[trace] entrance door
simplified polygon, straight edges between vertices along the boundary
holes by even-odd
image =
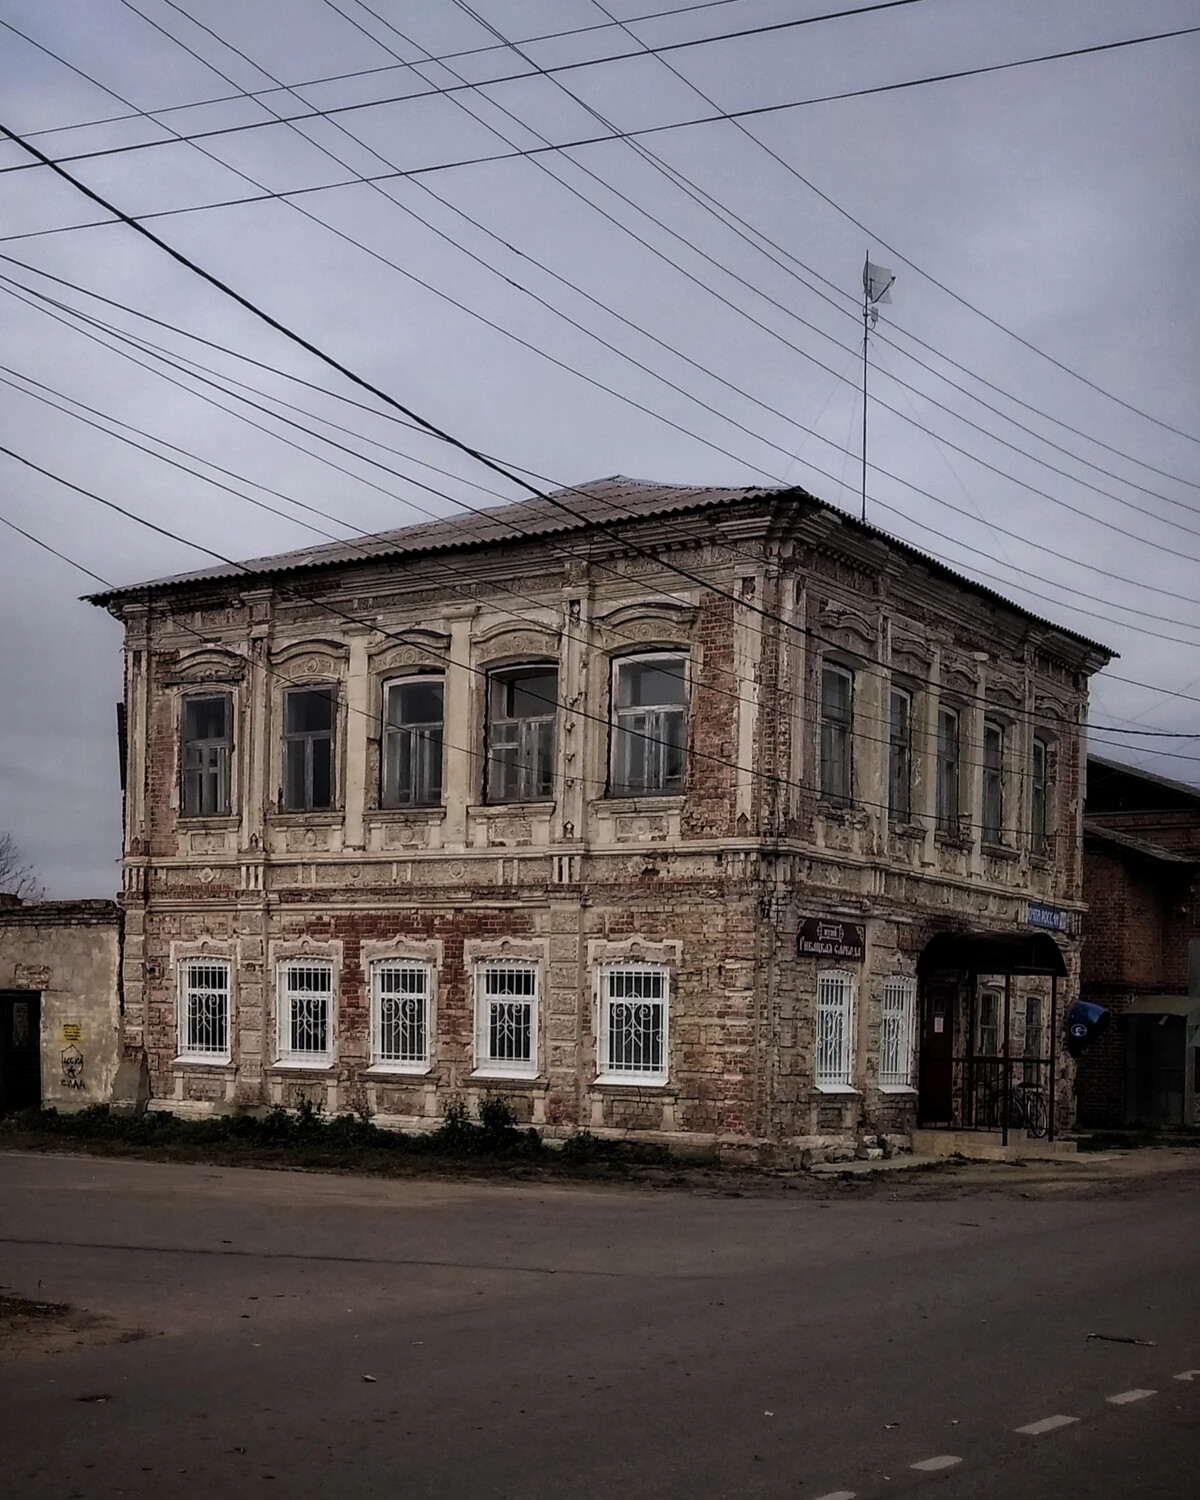
[[[40,1018],[40,994],[36,992],[0,991],[0,1114],[41,1106]]]
[[[953,1068],[954,1022],[957,987],[952,981],[925,981],[922,992],[920,1045],[918,1071],[918,1117],[920,1125],[949,1125],[953,1123]]]

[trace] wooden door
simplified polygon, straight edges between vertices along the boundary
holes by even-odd
[[[0,1113],[39,1107],[41,1103],[40,1015],[40,994],[36,992],[9,991],[0,993]]]
[[[926,981],[922,987],[920,1045],[918,1064],[918,1120],[921,1125],[949,1125],[953,1123],[954,1028],[957,988],[952,981]]]

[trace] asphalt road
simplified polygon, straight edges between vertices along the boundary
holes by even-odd
[[[1187,1500],[1200,1493],[1200,1181],[1194,1174],[1093,1196],[959,1196],[949,1187],[743,1199],[649,1190],[420,1181],[398,1182],[87,1159],[0,1155],[0,1282],[27,1296],[67,1301],[98,1316],[0,1346],[0,1494],[30,1500],[79,1496],[480,1497],[796,1497],[926,1495],[940,1499]]]

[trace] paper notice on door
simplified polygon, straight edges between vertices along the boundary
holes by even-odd
[[[943,1033],[945,1026],[944,1017],[936,1015],[933,1019],[933,1028],[935,1033]]]

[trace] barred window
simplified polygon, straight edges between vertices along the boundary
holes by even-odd
[[[553,797],[556,711],[558,692],[558,671],[554,666],[535,666],[494,673],[488,679],[487,769],[486,773],[487,801],[495,803],[547,800]]]
[[[618,661],[614,666],[611,792],[616,796],[683,792],[685,783],[688,697],[687,658],[681,655],[659,655]]]
[[[825,666],[821,676],[820,766],[820,789],[822,797],[837,803],[849,803],[853,794],[853,765],[852,756],[854,675],[849,670],[835,666]]]
[[[1045,1041],[1043,998],[1039,996],[1027,996],[1025,1003],[1025,1019],[1023,1049],[1023,1081],[1028,1085],[1035,1086],[1041,1083],[1040,1069]]]
[[[375,1065],[401,1071],[425,1072],[430,1063],[430,1015],[431,971],[427,964],[401,960],[387,960],[374,963],[372,970],[372,1060]]]
[[[442,801],[443,724],[444,684],[440,677],[418,676],[386,685],[383,735],[383,805],[387,807],[436,806]]]
[[[291,960],[280,966],[278,989],[278,1053],[280,1063],[323,1066],[332,1060],[332,1031],[333,964],[331,960]]]
[[[185,697],[182,704],[182,750],[181,811],[185,817],[227,816],[231,808],[232,697],[228,693]]]
[[[476,1071],[484,1073],[531,1077],[537,1074],[538,974],[536,963],[526,961],[498,961],[482,964],[477,972]]]
[[[224,960],[197,959],[183,962],[179,975],[179,1053],[182,1058],[211,1062],[229,1061],[230,1054],[230,964]]]
[[[991,721],[985,721],[983,735],[983,783],[982,836],[983,842],[995,844],[1001,842],[1004,830],[1004,754],[1005,736],[1003,726]]]
[[[288,811],[328,810],[334,807],[334,760],[336,705],[336,689],[328,687],[291,689],[284,694],[284,771],[283,810]]]
[[[979,1001],[977,1032],[977,1055],[981,1057],[999,1057],[1001,1044],[1000,1011],[1001,996],[997,991],[985,991],[980,994]]]
[[[852,1033],[854,986],[853,976],[846,971],[830,970],[818,975],[817,1034],[815,1080],[817,1088],[834,1091],[853,1087],[853,1037]]]
[[[601,1000],[599,1073],[602,1080],[655,1085],[665,1083],[668,1075],[667,1043],[669,972],[665,965],[643,964],[622,964],[604,967],[600,975],[600,996]]]
[[[882,1088],[910,1088],[913,1081],[913,1023],[916,983],[914,979],[903,976],[891,976],[885,982],[881,1011],[879,1083]]]

